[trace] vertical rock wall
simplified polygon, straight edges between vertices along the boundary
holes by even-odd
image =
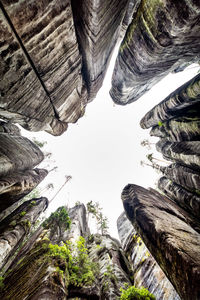
[[[159,179],[158,186],[162,194],[152,189],[148,190],[135,185],[131,185],[126,186],[122,194],[125,210],[128,217],[141,236],[150,251],[176,289],[182,299],[188,300],[192,298],[198,300],[200,297],[199,283],[200,279],[200,257],[199,253],[200,245],[200,224],[199,220],[200,208],[199,178],[200,174],[200,147],[199,122],[200,118],[199,111],[199,74],[172,93],[145,115],[141,122],[141,126],[144,128],[152,127],[151,134],[160,138],[156,145],[157,150],[163,154],[164,158],[173,162],[168,167],[156,166],[164,176]]]
[[[18,128],[14,125],[10,126],[10,124],[5,122],[1,124],[0,141],[1,139],[0,148],[0,212],[11,206],[30,192],[44,179],[48,172],[43,169],[33,168],[37,165],[43,160],[44,156],[40,149],[32,142],[26,138],[21,136]]]
[[[180,300],[180,298],[171,284],[151,254],[130,222],[127,218],[124,211],[120,216],[117,221],[117,226],[120,239],[122,247],[132,266],[133,270],[134,285],[137,287],[144,287],[148,289],[155,296],[157,300]]]

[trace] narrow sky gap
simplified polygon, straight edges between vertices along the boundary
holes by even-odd
[[[49,174],[41,185],[44,186],[51,182],[53,183],[55,188],[51,195],[48,192],[46,195],[49,199],[65,181],[65,175],[71,175],[72,179],[65,187],[56,199],[51,203],[48,213],[62,205],[67,205],[71,207],[78,201],[85,204],[91,200],[99,202],[104,214],[109,219],[110,233],[114,237],[118,238],[116,223],[117,218],[123,210],[121,195],[122,189],[129,183],[137,184],[147,188],[151,186],[155,189],[155,184],[159,176],[155,171],[150,168],[141,166],[140,161],[145,159],[146,155],[154,150],[148,151],[140,145],[141,141],[145,139],[152,139],[149,135],[149,130],[144,130],[140,128],[139,123],[141,119],[151,108],[162,100],[182,84],[190,79],[196,74],[198,69],[190,66],[186,71],[175,74],[170,74],[161,81],[142,97],[134,103],[124,106],[119,106],[114,104],[109,96],[109,92],[111,84],[111,77],[115,58],[117,54],[117,49],[116,49],[110,64],[104,83],[97,96],[92,102],[88,104],[85,115],[75,124],[70,125],[67,131],[61,137],[54,137],[46,133],[33,133],[23,130],[23,135],[30,138],[35,136],[38,140],[47,141],[47,146],[43,149],[53,153],[52,158],[58,167],[58,171]],[[45,162],[39,166],[41,167],[46,164]]]

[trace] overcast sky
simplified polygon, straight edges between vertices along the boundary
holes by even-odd
[[[68,204],[71,207],[78,201],[86,203],[91,200],[95,202],[99,202],[103,209],[103,214],[109,218],[110,234],[118,239],[116,224],[116,220],[123,210],[121,195],[122,190],[128,183],[132,183],[140,185],[144,187],[155,187],[158,174],[150,168],[141,166],[140,161],[145,159],[146,154],[153,152],[149,151],[140,145],[141,141],[145,139],[150,139],[148,130],[144,130],[140,128],[139,123],[142,117],[155,105],[162,100],[171,92],[188,80],[193,77],[198,68],[189,67],[187,71],[168,76],[137,101],[131,104],[124,106],[114,105],[109,95],[110,84],[111,80],[112,68],[109,69],[103,85],[96,98],[87,106],[85,115],[75,124],[70,124],[68,129],[61,137],[54,137],[46,133],[28,133],[29,138],[34,136],[39,140],[48,141],[44,149],[53,153],[52,160],[57,161],[53,164],[59,167],[57,172],[50,173],[46,179],[42,184],[43,186],[50,182],[54,184],[55,188],[49,197],[51,197],[65,180],[65,175],[71,175],[72,179],[65,187],[56,199],[50,206],[50,210],[55,209],[59,206]]]

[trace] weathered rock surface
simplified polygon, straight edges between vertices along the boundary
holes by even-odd
[[[38,169],[37,168],[30,170],[26,170],[22,172],[15,172],[11,174],[9,174],[0,178],[0,212],[7,208],[25,196],[29,193],[45,178],[48,173],[48,171],[44,169]]]
[[[200,244],[200,234],[190,226],[182,210],[169,199],[165,197],[153,190],[150,191],[136,185],[127,185],[124,189],[122,195],[124,206],[127,216],[141,236],[150,251],[154,256],[161,267],[176,289],[182,299],[191,299],[191,294],[193,299],[197,300],[200,296],[200,289],[199,285],[200,275],[200,258],[199,254]]]
[[[102,3],[90,0],[86,2],[66,0],[67,1],[43,0],[39,3],[31,0],[25,1],[11,1],[3,0],[0,5],[1,12],[0,25],[2,32],[0,39],[0,51],[1,55],[0,66],[1,71],[0,96],[0,116],[5,119],[21,125],[27,129],[34,131],[44,130],[54,135],[60,135],[67,129],[68,123],[75,123],[84,113],[87,102],[94,98],[102,84],[112,51],[118,38],[122,21],[126,11],[128,0],[112,0]]]
[[[132,266],[133,270],[134,284],[137,288],[142,286],[148,289],[152,293],[153,293],[157,300],[180,300],[180,298],[171,284],[152,256],[139,236],[129,220],[127,218],[124,211],[120,216],[117,221],[117,226],[120,239],[122,247]]]
[[[7,44],[4,43],[3,53],[5,58],[2,62],[5,66],[3,74],[2,91],[4,98],[5,107],[1,105],[4,111],[5,109],[10,119],[13,115],[8,112],[15,112],[21,115],[20,125],[26,126],[31,130],[45,130],[56,135],[61,134],[67,127],[67,122],[75,122],[83,114],[85,105],[87,101],[87,95],[81,75],[81,57],[79,53],[73,21],[70,1],[41,1],[39,5],[33,1],[17,1],[14,5],[6,0],[2,2],[2,11],[6,18],[2,26],[7,26],[10,32],[9,36],[1,36],[7,40]],[[13,43],[17,44],[10,54],[10,40],[13,35]],[[11,84],[14,89],[6,89],[5,80],[8,88]],[[15,91],[17,87],[18,95]],[[17,118],[14,114],[13,119]],[[12,81],[15,76],[15,82]],[[20,86],[21,80],[23,84]]]
[[[72,6],[76,31],[79,44],[83,58],[83,67],[82,71],[88,90],[90,100],[94,98],[97,92],[101,86],[107,69],[111,54],[119,35],[121,22],[126,10],[127,0],[121,0],[104,1],[104,3],[94,0],[88,0],[84,1],[78,0],[72,0]]]
[[[130,270],[130,266],[124,254],[118,241],[114,239],[108,235],[104,235],[96,234],[90,238],[88,246],[89,246],[89,254],[93,261],[98,262],[99,271],[100,299],[117,299],[120,295],[120,287],[124,288],[125,284],[131,284],[130,277],[131,273]]]
[[[150,110],[141,120],[140,124],[142,128],[148,128],[159,125],[161,127],[165,124],[164,122],[175,118],[179,120],[179,116],[182,117],[186,117],[186,123],[187,121],[187,114],[190,121],[194,121],[199,120],[199,116],[198,112],[200,105],[200,74],[199,74],[178,88],[157,105]],[[193,116],[191,120],[191,115],[190,108]],[[195,132],[199,133],[197,129],[195,129]],[[187,129],[182,126],[184,131]],[[176,132],[176,127],[175,130],[171,129]]]
[[[136,14],[128,28],[120,49],[116,62],[113,74],[112,83],[112,88],[110,93],[115,103],[124,105],[132,102],[136,100],[141,96],[155,84],[170,72],[186,62],[199,60],[199,54],[200,46],[199,42],[200,32],[199,18],[200,10],[200,5],[198,1],[166,1],[142,0]]]
[[[37,220],[40,214],[47,208],[48,204],[48,200],[45,198],[40,198],[38,199],[30,200],[25,202],[17,209],[0,223],[0,268],[6,263],[9,257],[13,255],[16,250],[23,241],[28,234],[32,226]]]
[[[65,232],[66,235],[63,238],[63,240],[69,240],[74,241],[79,238],[77,237],[83,236],[84,238],[91,234],[88,226],[87,218],[86,209],[84,204],[79,204],[81,205],[77,205],[69,209],[69,214],[70,218],[72,221],[70,226],[70,230]]]
[[[159,167],[159,170],[168,178],[172,181],[176,182],[179,186],[180,185],[193,192],[198,192],[200,189],[200,175],[199,171],[194,170],[186,166],[181,165],[178,163],[174,163],[176,164],[172,164],[167,167]]]
[[[187,117],[183,118],[172,119],[163,123],[162,126],[154,126],[151,130],[150,135],[155,136],[162,138],[166,138],[172,141],[199,141],[200,139],[200,121],[195,119],[191,120],[191,118],[185,118]]]
[[[166,177],[161,177],[158,182],[158,188],[166,194],[169,198],[174,200],[175,201],[182,207],[188,211],[192,214],[199,218],[200,214],[200,194],[199,196],[187,190],[183,187],[170,180]]]
[[[158,143],[156,145],[156,149],[163,154],[164,157],[168,160],[181,163],[188,166],[198,170],[200,166],[200,142],[198,141],[192,141],[176,142],[172,142],[166,139],[160,139]]]
[[[44,158],[43,154],[39,148],[32,142],[26,138],[21,136],[14,136],[4,133],[0,133],[0,137],[1,141],[0,146],[0,176],[4,176],[12,172],[19,171],[23,171],[32,168],[40,163]]]

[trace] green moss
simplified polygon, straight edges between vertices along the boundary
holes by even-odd
[[[158,126],[161,127],[163,126],[163,123],[160,121],[158,121]]]
[[[142,287],[143,288],[136,288],[135,286],[131,286],[126,289],[121,288],[120,290],[121,292],[120,300],[156,300],[155,296],[152,294],[146,289]]]
[[[132,41],[135,30],[140,26],[140,21],[143,26],[142,30],[147,32],[149,38],[155,42],[153,43],[157,43],[157,42],[154,36],[157,32],[157,24],[155,21],[156,17],[155,19],[156,12],[159,8],[163,8],[163,1],[159,0],[150,0],[152,1],[146,0],[142,0],[140,5],[137,11],[137,13],[132,22],[129,26],[127,33],[120,47],[120,53],[121,51],[122,53],[125,48],[129,47],[131,41]]]
[[[20,214],[20,215],[22,218],[25,214],[26,216],[26,211],[22,211]]]

